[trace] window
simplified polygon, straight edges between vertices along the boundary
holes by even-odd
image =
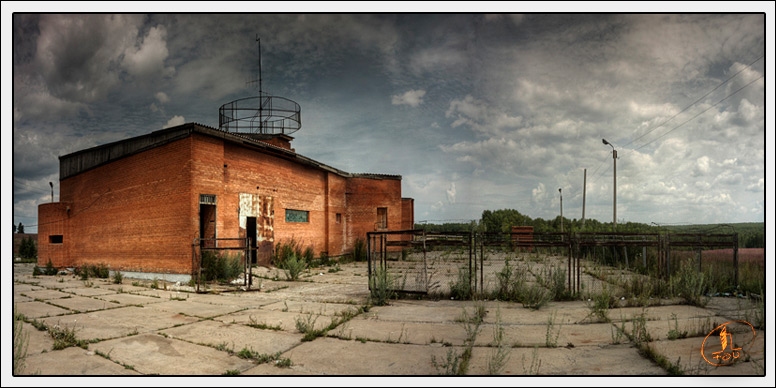
[[[199,203],[205,205],[216,205],[216,195],[214,195],[200,194],[200,198]]]
[[[286,222],[299,222],[304,223],[309,222],[309,211],[296,210],[290,209],[286,209],[285,218]]]
[[[341,224],[342,220],[342,216],[341,213],[336,213],[336,222],[337,224]]]
[[[50,235],[49,238],[49,242],[52,244],[62,244],[63,242],[63,235]]]
[[[377,215],[376,228],[386,229],[387,227],[387,208],[383,207],[379,208],[377,208]]]

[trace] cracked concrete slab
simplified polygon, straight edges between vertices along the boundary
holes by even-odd
[[[71,294],[65,293],[57,290],[45,289],[39,289],[41,290],[36,290],[25,292],[24,295],[28,297],[33,299],[48,300],[58,299],[72,296]]]
[[[75,328],[77,338],[87,340],[100,340],[121,337],[136,333],[143,333],[182,324],[197,322],[199,319],[172,313],[133,306],[108,310],[46,318],[42,320],[48,326],[57,325],[69,328]]]
[[[69,309],[73,312],[86,312],[114,308],[122,306],[119,303],[103,300],[80,296],[73,296],[75,297],[52,300],[48,301],[51,304]]]
[[[445,358],[447,349],[443,347],[434,347],[418,345],[392,344],[369,342],[363,343],[359,341],[330,338],[320,338],[313,341],[303,343],[282,355],[291,359],[294,365],[294,370],[303,373],[311,373],[325,375],[430,375],[438,373],[432,363],[432,356],[439,361]]]
[[[87,287],[85,288],[70,288],[66,289],[66,292],[74,294],[81,296],[95,296],[111,294],[117,293],[113,290],[108,288]]]
[[[97,296],[94,298],[106,301],[118,301],[122,305],[143,305],[155,303],[160,303],[164,301],[164,299],[158,298],[154,298],[147,296],[125,293],[116,293],[110,294]]]
[[[206,346],[192,344],[188,342],[149,333],[105,341],[90,345],[90,349],[109,355],[111,359],[124,365],[129,365],[142,374],[179,375],[220,375],[230,370],[243,371],[253,367],[254,363]]]
[[[500,374],[505,375],[666,375],[665,371],[653,363],[643,358],[636,349],[629,345],[624,344],[619,345],[575,347],[571,349],[565,348],[537,348],[534,359],[534,348],[513,348],[509,350],[508,358]],[[468,374],[475,375],[488,374],[488,365],[495,349],[475,347],[472,352],[472,358]]]
[[[298,313],[311,313],[319,315],[334,315],[358,308],[358,306],[350,304],[330,303],[322,303],[291,300],[286,301],[281,301],[264,306],[265,309],[276,311],[286,311]]]
[[[303,314],[299,313],[278,311],[259,309],[250,309],[215,317],[214,320],[226,323],[249,324],[253,323],[258,324],[265,324],[271,326],[278,326],[284,331],[297,333],[296,325],[296,321],[300,320],[305,323],[310,322],[315,330],[323,329],[329,325],[333,317],[319,315],[308,313]]]
[[[18,314],[22,314],[26,317],[32,319],[55,316],[68,313],[71,311],[41,302],[35,301],[30,302],[25,302],[15,303],[16,313]]]
[[[446,323],[424,323],[389,321],[357,318],[346,322],[328,334],[347,339],[363,339],[374,341],[391,343],[395,342],[400,343],[423,345],[434,343],[446,343],[457,346],[463,346],[466,339],[466,332],[461,325]]]
[[[299,344],[302,334],[292,334],[280,331],[264,330],[241,325],[208,320],[178,327],[166,329],[159,331],[173,338],[180,339],[194,343],[207,345],[215,348],[220,346],[237,353],[244,348],[263,354],[273,354],[286,351]]]
[[[70,347],[65,349],[32,355],[25,359],[25,367],[22,373],[27,374],[52,375],[87,375],[91,376],[112,375],[139,375],[138,371],[130,370],[123,366],[97,355],[92,351],[83,349],[78,347]]]
[[[203,318],[209,318],[235,312],[242,309],[241,307],[230,305],[219,305],[206,303],[202,303],[186,300],[169,300],[158,303],[149,304],[144,307],[153,310],[159,310],[171,313],[178,313]]]

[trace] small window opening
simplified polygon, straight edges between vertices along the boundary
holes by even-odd
[[[63,242],[63,235],[50,235],[49,238],[49,242],[52,244],[62,244]]]
[[[381,208],[377,208],[377,217],[376,226],[377,228],[386,229],[387,227],[387,208],[385,207],[379,207]]]

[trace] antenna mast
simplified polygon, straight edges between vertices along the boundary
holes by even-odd
[[[258,96],[239,99],[222,105],[219,109],[219,129],[237,133],[249,133],[269,135],[279,134],[288,135],[295,132],[301,128],[301,118],[299,104],[287,98],[265,94],[263,90],[263,80],[260,37],[256,33],[256,39],[258,54],[258,78],[247,82],[252,85],[258,84]]]

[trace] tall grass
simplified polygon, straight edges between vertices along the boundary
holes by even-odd
[[[243,273],[242,253],[230,254],[226,253],[218,254],[212,251],[203,250],[201,257],[203,270],[202,275],[204,281],[214,281],[225,282],[236,278]]]
[[[395,294],[393,290],[395,281],[385,268],[378,266],[372,275],[369,280],[370,290],[370,299],[373,304],[379,306],[385,305],[389,299],[393,298]]]

